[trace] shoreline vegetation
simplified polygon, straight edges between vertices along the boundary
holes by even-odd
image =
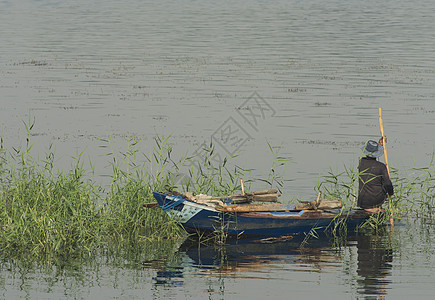
[[[160,209],[144,209],[141,204],[154,201],[152,191],[162,191],[167,187],[177,186],[179,190],[214,195],[228,195],[240,190],[237,178],[244,178],[248,190],[252,182],[261,182],[268,186],[280,189],[284,184],[282,173],[288,160],[279,156],[279,152],[269,145],[274,161],[267,178],[260,179],[252,175],[254,169],[244,169],[229,162],[236,157],[227,157],[217,167],[211,159],[214,150],[213,141],[204,151],[205,155],[194,157],[185,157],[174,162],[169,137],[156,137],[152,153],[145,154],[138,151],[139,140],[130,140],[122,153],[115,154],[113,150],[109,153],[112,176],[110,186],[106,188],[90,179],[92,171],[85,169],[81,159],[82,153],[76,158],[75,165],[67,172],[54,170],[55,153],[49,150],[44,159],[36,162],[31,155],[30,131],[34,125],[30,121],[25,125],[27,131],[26,148],[7,150],[2,141],[0,151],[0,199],[2,208],[0,212],[0,258],[28,257],[34,259],[49,257],[89,256],[109,245],[136,247],[138,242],[176,240],[185,237],[186,233]],[[405,174],[393,168],[391,173],[396,192],[393,198],[394,218],[409,216],[433,220],[435,207],[434,154],[427,167],[407,170]],[[341,200],[345,208],[354,208],[358,178],[356,167],[346,169],[338,175],[331,172],[320,179],[317,188],[325,198]],[[189,164],[188,172],[182,173],[181,167]],[[111,139],[101,140],[111,146]],[[375,227],[385,220],[376,221]],[[144,162],[138,163],[140,155]]]

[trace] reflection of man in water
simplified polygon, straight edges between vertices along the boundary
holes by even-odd
[[[386,295],[386,285],[391,281],[386,279],[390,274],[392,258],[392,250],[387,248],[382,239],[382,236],[357,236],[358,267],[357,272],[360,278],[358,280],[360,287],[359,293],[365,295]]]

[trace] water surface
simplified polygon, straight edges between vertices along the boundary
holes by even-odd
[[[78,261],[54,261],[48,266],[27,265],[23,262],[2,262],[1,295],[6,299],[24,298],[29,299],[80,299],[84,298],[105,299],[249,299],[268,296],[273,299],[302,298],[309,296],[320,296],[326,299],[353,299],[374,298],[407,299],[411,298],[430,299],[433,292],[435,263],[433,241],[435,237],[433,228],[411,221],[397,223],[391,240],[388,228],[377,234],[363,235],[352,235],[338,243],[329,237],[311,238],[297,237],[280,240],[257,239],[233,241],[223,246],[201,245],[186,241],[176,241],[157,244],[143,245],[143,251],[107,253]]]
[[[341,171],[345,165],[356,166],[364,140],[379,138],[378,107],[383,107],[384,127],[387,135],[390,166],[404,172],[413,167],[426,167],[434,151],[435,97],[435,2],[428,0],[404,1],[347,0],[205,1],[170,0],[157,1],[100,1],[2,0],[0,4],[0,132],[5,149],[24,147],[26,134],[23,122],[30,112],[36,123],[31,133],[35,156],[43,157],[51,142],[55,148],[58,168],[68,169],[74,158],[84,150],[83,157],[94,164],[97,182],[110,172],[107,153],[112,151],[99,139],[111,137],[121,150],[131,137],[143,139],[138,150],[150,153],[155,135],[171,134],[175,157],[193,152],[213,137],[218,155],[240,154],[235,163],[256,169],[259,176],[266,176],[272,163],[268,143],[294,162],[286,168],[285,197],[314,198],[317,180],[331,169]],[[345,299],[381,295],[394,299],[415,297],[424,298],[433,294],[433,228],[423,225],[399,228],[394,232],[393,247],[386,246],[386,237],[355,238],[344,248],[315,246],[302,253],[287,243],[266,248],[265,253],[247,250],[247,257],[228,248],[230,255],[222,264],[211,262],[207,250],[174,252],[178,260],[173,267],[163,260],[150,267],[138,260],[127,257],[123,263],[109,264],[101,256],[89,266],[76,265],[49,270],[2,264],[1,294],[5,298],[155,298],[203,298],[302,297],[308,295]]]
[[[178,156],[195,151],[205,141],[222,139],[219,155],[240,154],[239,165],[259,169],[259,175],[267,172],[272,160],[267,144],[282,148],[281,153],[295,161],[287,170],[286,177],[291,180],[286,187],[286,191],[300,197],[313,197],[312,187],[331,168],[340,169],[345,165],[356,165],[361,147],[368,138],[377,139],[380,134],[378,122],[378,107],[382,105],[391,167],[404,169],[427,164],[434,149],[435,75],[433,1],[345,1],[262,1],[122,1],[65,2],[61,1],[21,1],[1,2],[0,58],[2,82],[0,86],[2,136],[6,147],[17,147],[24,144],[25,132],[22,122],[30,112],[37,122],[32,133],[38,149],[43,153],[50,142],[54,144],[61,168],[68,167],[67,161],[84,150],[97,168],[97,175],[107,173],[106,150],[99,139],[111,136],[122,144],[129,136],[143,139],[140,150],[149,154],[154,135],[170,134]],[[231,143],[220,136],[225,128],[244,143]],[[255,111],[257,97],[268,111]]]

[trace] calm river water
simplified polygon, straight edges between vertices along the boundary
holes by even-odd
[[[83,151],[84,161],[92,161],[98,181],[110,173],[107,143],[100,140],[110,138],[121,148],[131,138],[143,139],[138,147],[141,152],[150,153],[155,135],[172,135],[173,155],[177,157],[194,152],[211,139],[215,141],[217,159],[238,153],[237,164],[255,169],[260,177],[268,173],[273,159],[267,143],[294,161],[286,167],[284,193],[303,199],[315,197],[314,188],[320,177],[332,170],[339,172],[346,166],[355,166],[364,141],[379,138],[378,107],[383,107],[384,128],[387,136],[390,166],[404,172],[413,167],[427,166],[435,149],[435,2],[431,0],[364,0],[192,1],[188,0],[156,1],[126,0],[122,1],[0,0],[0,133],[4,148],[24,147],[26,142],[25,122],[30,114],[35,123],[31,133],[35,156],[43,157],[51,142],[55,150],[59,169],[68,169],[74,158]],[[433,228],[412,223],[397,227],[391,248],[385,236],[354,238],[338,250],[326,242],[298,253],[290,242],[258,246],[258,242],[226,248],[224,264],[213,262],[222,252],[186,250],[175,251],[178,261],[156,260],[157,266],[140,265],[133,259],[127,259],[121,264],[105,264],[103,258],[90,266],[48,271],[2,266],[0,294],[7,298],[49,299],[68,298],[186,298],[199,299],[271,297],[276,298],[300,298],[307,295],[344,299],[383,295],[393,299],[430,296],[434,293]]]
[[[296,237],[286,241],[253,240],[233,242],[221,247],[198,245],[180,241],[144,247],[131,253],[115,253],[96,256],[84,261],[54,261],[52,265],[41,267],[10,261],[1,263],[0,295],[5,299],[263,299],[305,299],[309,297],[320,297],[324,299],[425,299],[432,299],[434,291],[435,261],[433,241],[435,237],[434,227],[409,221],[396,224],[391,241],[388,233],[351,236],[339,246],[327,238],[311,239],[304,245],[302,239]]]

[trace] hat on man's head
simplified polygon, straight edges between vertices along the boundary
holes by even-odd
[[[370,140],[368,141],[367,141],[365,145],[362,149],[363,151],[363,155],[368,157],[375,158],[381,157],[384,153],[384,149],[382,145],[378,144],[376,141]]]

